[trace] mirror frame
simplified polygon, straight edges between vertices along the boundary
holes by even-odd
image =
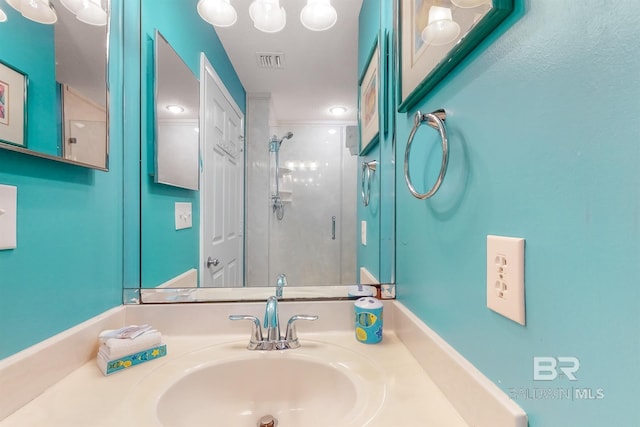
[[[402,22],[403,14],[412,0],[397,0],[396,8],[395,31],[397,35],[397,46],[398,52],[396,69],[398,81],[397,98],[400,103],[397,108],[400,113],[407,112],[419,102],[425,99],[426,95],[491,33],[513,10],[514,0],[490,0],[491,8],[476,24],[453,45],[443,59],[431,69],[411,92],[403,100],[402,91],[403,83],[402,78],[405,71],[402,67],[404,40]]]
[[[110,79],[110,50],[109,48],[110,44],[112,21],[112,0],[106,0],[107,12],[107,20],[104,49],[105,55],[105,80],[104,85],[106,100],[105,110],[106,114],[105,166],[101,166],[77,161],[64,158],[62,154],[56,156],[6,142],[0,142],[0,149],[4,149],[58,162],[87,168],[107,172],[109,168],[110,136],[110,87],[109,83]],[[27,128],[28,118],[25,113],[24,123],[26,136],[25,141],[28,137]],[[25,98],[29,95],[25,92]],[[28,76],[26,78],[28,82]]]

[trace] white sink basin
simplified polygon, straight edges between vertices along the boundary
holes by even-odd
[[[383,372],[369,359],[354,351],[318,341],[304,340],[302,348],[282,351],[248,351],[245,341],[219,345],[185,355],[158,367],[136,387],[154,392],[133,398],[132,402],[137,409],[136,416],[139,425],[180,426],[204,426],[255,427],[262,416],[269,414],[278,420],[277,427],[346,426],[365,426],[376,414],[384,403],[385,385]]]

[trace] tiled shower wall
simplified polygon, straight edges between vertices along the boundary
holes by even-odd
[[[345,125],[304,124],[269,126],[269,96],[249,96],[248,100],[247,116],[250,126],[247,130],[247,187],[246,234],[247,267],[246,276],[248,284],[259,286],[273,285],[278,274],[285,273],[291,286],[356,283],[356,198],[357,156],[351,156],[345,145]],[[284,218],[278,221],[271,207],[271,195],[275,187],[275,155],[269,152],[269,137],[274,134],[279,137],[292,131],[293,137],[284,141],[280,148],[280,166],[284,172],[280,177],[281,195],[284,201]],[[333,229],[333,217],[335,217],[335,240]]]

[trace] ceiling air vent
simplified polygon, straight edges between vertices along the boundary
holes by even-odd
[[[283,69],[285,66],[284,53],[272,52],[257,52],[256,55],[259,68],[276,69]]]

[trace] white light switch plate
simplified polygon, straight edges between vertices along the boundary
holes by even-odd
[[[17,186],[0,185],[0,250],[7,249],[13,249],[17,247],[17,235],[16,231],[17,225]]]
[[[175,202],[175,229],[177,230],[184,229],[192,227],[192,203],[188,202]]]
[[[524,258],[525,242],[523,238],[497,236],[487,235],[487,307],[496,312],[518,323],[525,325]]]

